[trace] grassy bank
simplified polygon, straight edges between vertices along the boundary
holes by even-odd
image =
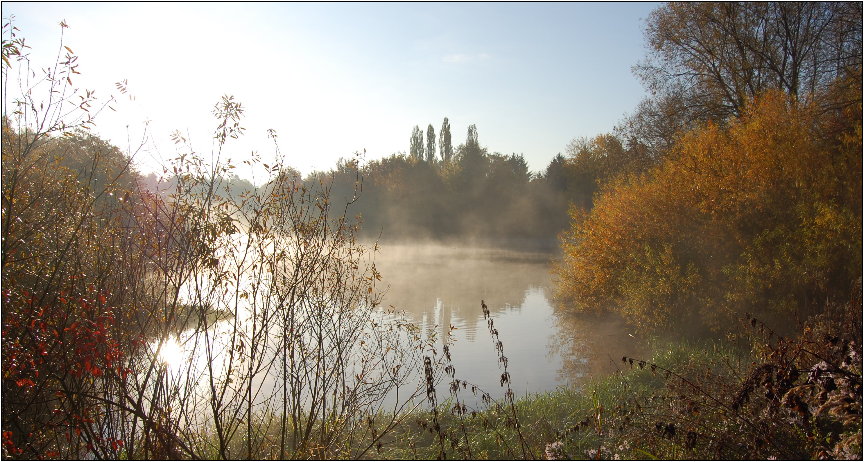
[[[339,458],[348,453],[359,459],[405,460],[460,459],[500,460],[543,459],[601,459],[605,460],[688,459],[720,460],[861,459],[861,346],[842,332],[855,332],[856,326],[839,327],[842,321],[818,319],[795,338],[780,338],[757,320],[752,320],[752,336],[698,341],[653,341],[650,358],[622,358],[620,371],[591,380],[580,387],[569,387],[516,400],[493,400],[471,384],[447,377],[435,384],[436,408],[426,405],[401,415],[382,414],[360,417],[361,425],[345,425],[326,446],[295,446],[290,434],[285,455],[275,452],[279,442],[278,415],[257,416],[253,455],[259,458]],[[230,442],[231,454],[245,454],[246,441],[239,432]],[[478,409],[466,404],[479,401]]]
[[[798,339],[779,338],[755,321],[753,334],[764,338],[762,343],[734,342],[723,340],[696,342],[656,342],[650,359],[622,358],[622,371],[592,381],[579,388],[566,388],[517,400],[512,407],[505,403],[491,403],[483,410],[458,411],[458,403],[465,400],[451,391],[435,414],[427,411],[413,415],[383,440],[373,457],[387,459],[432,459],[440,457],[455,459],[772,459],[861,458],[861,377],[860,344],[825,332],[824,326],[808,327]],[[459,389],[459,394],[471,394],[471,386]],[[437,386],[447,392],[447,384]]]
[[[656,344],[654,354],[641,368],[636,361],[631,368],[629,361],[622,362],[622,370],[609,376],[595,379],[580,387],[561,388],[557,390],[520,399],[515,402],[515,418],[509,404],[492,402],[485,410],[469,410],[463,416],[454,410],[457,397],[450,391],[448,398],[438,409],[439,431],[434,427],[432,413],[427,411],[417,414],[385,440],[377,456],[386,459],[433,459],[441,454],[442,440],[446,457],[462,459],[497,459],[546,458],[582,459],[598,457],[608,459],[680,458],[682,454],[671,445],[656,445],[657,441],[632,441],[629,432],[639,411],[659,418],[662,411],[658,406],[670,381],[657,365],[664,364],[671,370],[713,372],[719,374],[727,367],[741,367],[749,356],[747,352],[725,348],[715,343]],[[461,394],[471,394],[471,386],[459,389]],[[521,440],[525,443],[526,449],[523,455]]]

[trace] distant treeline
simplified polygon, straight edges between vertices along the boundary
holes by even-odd
[[[434,156],[434,142],[422,150],[422,133],[415,127],[411,152],[395,154],[360,165],[354,160],[341,160],[333,172],[314,172],[305,181],[332,185],[332,196],[335,201],[349,201],[354,197],[356,185],[359,193],[353,211],[362,218],[362,233],[387,240],[424,239],[448,240],[452,239],[497,240],[554,246],[556,236],[567,224],[567,202],[575,196],[590,201],[591,189],[580,187],[574,176],[568,175],[563,157],[559,156],[551,162],[544,172],[532,175],[522,155],[490,153],[479,143],[476,126],[470,125],[466,140],[449,153],[448,145],[442,142],[441,157]],[[445,118],[442,133],[449,139],[448,122]]]
[[[281,173],[310,188],[329,188],[332,214],[341,214],[343,206],[350,203],[349,214],[359,220],[361,236],[386,240],[465,240],[544,249],[558,248],[557,236],[569,225],[568,208],[590,209],[594,195],[606,180],[625,171],[640,172],[652,164],[648,149],[637,143],[626,143],[621,135],[605,134],[592,139],[573,140],[563,154],[556,155],[542,172],[530,172],[523,155],[491,153],[480,144],[476,125],[469,125],[466,141],[453,149],[450,145],[449,121],[445,117],[439,140],[439,155],[435,155],[435,136],[431,124],[427,132],[429,143],[423,144],[423,133],[415,126],[409,153],[397,153],[361,164],[358,159],[341,159],[331,171],[316,171],[303,178],[299,172],[289,168]],[[223,180],[223,189],[236,199],[256,188],[252,183],[235,175]],[[155,175],[142,178],[147,188],[156,190]],[[173,179],[159,188],[170,192]]]

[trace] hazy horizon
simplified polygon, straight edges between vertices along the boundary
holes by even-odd
[[[211,109],[223,94],[232,94],[244,105],[246,136],[227,147],[233,159],[244,159],[255,149],[267,161],[273,150],[266,129],[275,128],[286,163],[305,174],[332,169],[338,160],[365,150],[366,161],[408,151],[411,129],[417,124],[424,132],[430,123],[438,134],[444,117],[449,117],[454,146],[464,141],[468,125],[476,123],[481,144],[492,152],[523,154],[532,172],[541,171],[571,140],[610,131],[646,94],[630,69],[644,55],[642,24],[655,3],[497,4],[446,3],[390,4],[141,4],[24,3],[5,2],[3,17],[11,18],[32,48],[33,62],[43,67],[52,63],[60,44],[61,20],[70,26],[63,31],[64,43],[80,57],[76,86],[96,90],[96,95],[117,94],[115,83],[126,80],[134,101],[123,95],[110,117],[97,118],[95,132],[125,150],[133,150],[147,134],[148,139],[135,161],[143,173],[158,172],[177,151],[169,136],[176,129],[188,136],[198,153],[209,154],[214,126]],[[260,185],[264,171],[239,170],[238,175]]]

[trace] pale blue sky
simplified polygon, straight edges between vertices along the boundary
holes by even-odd
[[[151,141],[137,159],[143,170],[151,170],[176,152],[167,137],[175,128],[189,133],[197,151],[209,153],[213,121],[209,111],[222,94],[234,94],[246,107],[246,138],[230,147],[235,159],[244,158],[254,148],[267,158],[270,151],[265,129],[276,128],[286,162],[305,173],[333,168],[337,159],[365,149],[368,160],[408,149],[412,126],[433,124],[437,133],[445,116],[450,119],[454,145],[464,141],[468,124],[477,124],[481,144],[496,152],[524,154],[532,170],[539,171],[574,138],[608,132],[646,94],[630,69],[644,56],[644,20],[657,3],[185,3],[3,3],[3,18],[15,14],[15,23],[32,47],[34,62],[45,65],[58,48],[59,20],[66,20],[65,43],[80,56],[80,84],[104,96],[114,92],[114,83],[126,78],[137,99],[119,104],[117,113],[105,113],[96,130],[124,149],[128,138],[139,139],[145,120],[150,120]]]

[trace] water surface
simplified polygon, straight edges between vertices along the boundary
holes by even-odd
[[[561,314],[550,302],[553,282],[550,273],[552,254],[462,246],[381,244],[373,262],[383,278],[376,287],[383,292],[381,321],[394,316],[385,312],[395,311],[420,328],[424,339],[435,338],[434,353],[423,352],[438,359],[443,358],[443,345],[448,344],[451,353],[452,363],[457,378],[477,387],[495,399],[503,398],[505,389],[500,380],[503,369],[495,343],[481,308],[481,300],[486,302],[507,359],[512,389],[517,397],[550,391],[562,386],[578,386],[593,377],[613,371],[619,367],[621,355],[638,355],[637,344],[621,322],[613,319],[575,317]],[[229,354],[233,321],[225,320],[215,324],[210,331],[215,355],[212,363],[203,355],[203,334],[188,331],[176,342],[168,342],[162,354],[178,391],[206,403],[208,368],[210,363],[219,382],[232,380],[223,376],[226,358]],[[272,370],[256,375],[256,407],[263,410],[274,403],[270,398],[278,395],[279,381]],[[423,387],[422,364],[419,360],[401,393]],[[271,346],[268,355],[278,354],[278,332],[269,332]],[[248,308],[241,304],[237,324],[248,327]],[[442,379],[438,386],[439,402],[449,397],[447,381]],[[395,395],[385,399],[385,407],[392,407],[398,400]],[[480,404],[469,396],[461,396],[470,405]],[[422,405],[425,395],[422,391],[415,403]],[[405,364],[405,371],[413,365]]]
[[[577,386],[588,378],[616,370],[623,355],[635,355],[638,350],[635,340],[619,320],[558,315],[551,300],[553,281],[549,271],[553,254],[522,252],[497,249],[436,245],[382,245],[375,264],[382,275],[385,289],[384,303],[404,312],[427,331],[434,331],[441,341],[449,342],[457,378],[476,384],[495,397],[503,395],[500,379],[502,371],[492,337],[481,310],[481,299],[488,305],[508,362],[513,390],[517,395],[549,391],[561,386]]]

